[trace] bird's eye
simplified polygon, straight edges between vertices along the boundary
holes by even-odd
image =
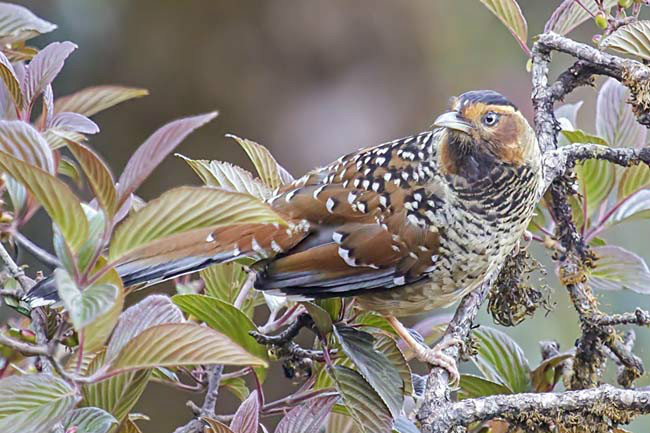
[[[484,115],[482,119],[482,123],[486,126],[490,127],[495,125],[499,120],[500,115],[494,112],[489,112]]]

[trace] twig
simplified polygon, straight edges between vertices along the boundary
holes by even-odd
[[[10,275],[18,281],[20,285],[24,292],[26,292],[34,285],[34,281],[27,277],[23,270],[17,265],[11,256],[2,244],[0,242],[0,258],[4,263],[9,272]]]
[[[202,433],[204,424],[200,417],[215,418],[215,409],[218,392],[219,387],[223,371],[223,365],[214,365],[209,367],[207,371],[208,379],[208,386],[203,404],[200,408],[196,407],[191,401],[187,404],[193,409],[195,417],[186,424],[176,429],[173,433]]]
[[[38,260],[44,264],[53,267],[60,267],[61,265],[60,261],[53,255],[43,249],[34,243],[20,232],[16,231],[12,233],[12,237],[32,255]]]

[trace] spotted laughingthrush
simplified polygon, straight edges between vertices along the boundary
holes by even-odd
[[[289,229],[269,224],[249,224],[222,228],[202,237],[184,236],[175,250],[133,258],[117,267],[126,285],[157,282],[195,271],[212,264],[247,257],[259,260],[252,268],[256,289],[306,299],[355,296],[360,307],[387,315],[396,332],[412,347],[419,359],[445,367],[457,378],[455,362],[440,351],[421,346],[395,317],[414,314],[449,305],[480,285],[484,278],[502,262],[520,239],[534,211],[536,194],[542,176],[541,157],[534,132],[527,121],[512,103],[495,91],[472,91],[453,98],[450,111],[438,117],[432,130],[351,153],[280,188],[267,203],[291,224]],[[27,300],[34,306],[54,302],[57,291],[46,279],[29,294]]]

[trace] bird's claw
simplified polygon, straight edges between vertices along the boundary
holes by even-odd
[[[446,370],[449,375],[451,385],[456,387],[460,382],[460,374],[458,371],[456,359],[453,357],[444,353],[444,350],[450,347],[457,345],[461,346],[461,351],[465,345],[464,341],[455,337],[453,338],[449,338],[442,341],[433,347],[429,348],[423,345],[419,345],[415,350],[415,354],[418,360],[425,362],[433,366],[440,367]]]

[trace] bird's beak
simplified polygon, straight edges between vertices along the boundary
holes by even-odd
[[[468,134],[472,130],[473,126],[460,116],[458,112],[452,111],[453,112],[448,112],[441,115],[435,120],[433,125],[437,127],[443,127],[463,132]]]

